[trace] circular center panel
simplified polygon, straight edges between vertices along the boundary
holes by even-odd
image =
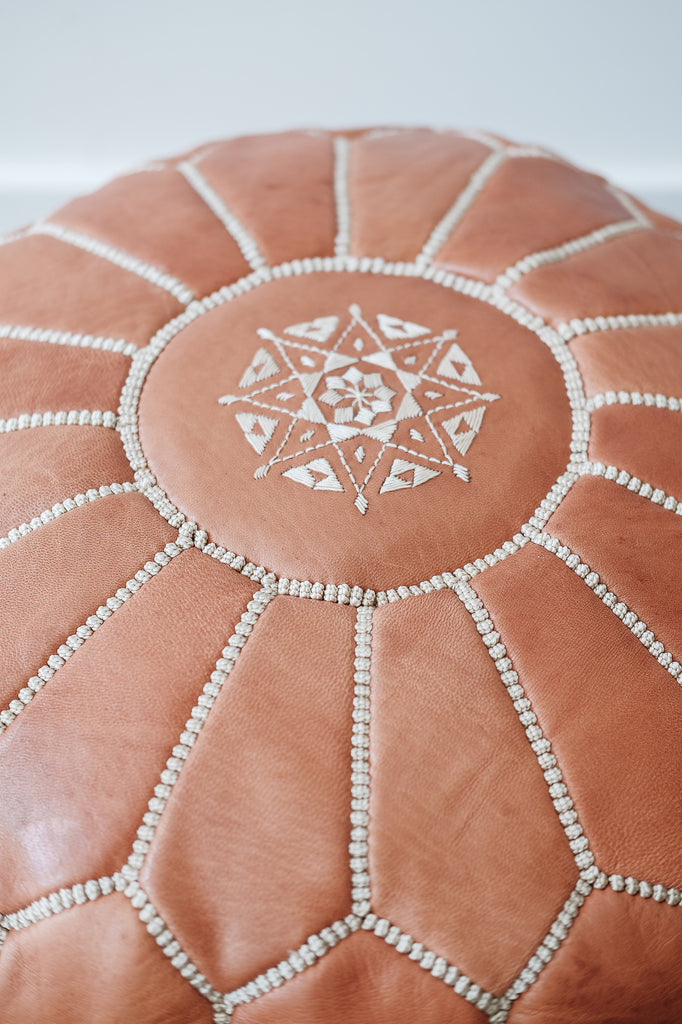
[[[571,415],[561,367],[537,335],[486,303],[423,279],[356,273],[317,273],[269,281],[203,314],[173,337],[151,366],[143,386],[138,413],[140,442],[148,465],[170,500],[218,544],[288,578],[355,585],[377,590],[412,584],[487,554],[515,534],[566,467],[570,453]]]

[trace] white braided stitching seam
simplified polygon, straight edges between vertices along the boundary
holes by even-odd
[[[167,802],[204,724],[216,700],[242,649],[265,608],[276,595],[275,589],[270,586],[261,588],[248,602],[246,608],[216,663],[215,668],[205,685],[166,764],[149,802],[127,863],[121,870],[128,881],[136,882]],[[186,547],[191,545],[191,541],[181,532],[177,540]]]
[[[6,419],[0,419],[0,433],[6,433],[40,427],[68,425],[73,426],[100,426],[113,429],[117,428],[117,417],[114,411],[88,410],[63,410],[58,412],[28,413]]]
[[[371,636],[373,611],[371,607],[358,606],[356,616],[353,716],[351,755],[351,802],[350,823],[351,827],[349,849],[350,859],[352,907],[353,913],[363,916],[369,912],[371,896],[368,854],[368,844],[370,781],[369,761],[371,698]]]
[[[562,544],[560,540],[540,530],[532,530],[530,540],[554,554],[582,579],[595,594],[623,623],[666,671],[681,685],[682,666],[648,628],[645,622],[610,590],[605,583],[601,582],[599,574],[591,569],[580,557],[567,546]]]
[[[133,343],[124,340],[78,333],[66,332],[23,325],[0,324],[0,337],[4,338],[47,343],[72,347],[80,347],[123,354],[132,357],[138,350],[138,346]]]
[[[627,391],[606,391],[606,392],[593,395],[587,402],[587,408],[591,412],[607,406],[616,405],[627,405],[651,407],[678,412],[682,410],[682,399],[658,393]]]
[[[650,484],[642,481],[628,472],[612,465],[608,465],[598,462],[586,462],[579,470],[581,476],[597,476],[613,482],[668,511],[682,515],[682,506],[675,497],[668,495],[661,489],[655,488]]]
[[[254,271],[266,266],[266,260],[260,252],[257,243],[215,190],[211,187],[196,165],[197,157],[193,160],[180,163],[177,168],[197,194],[204,202],[226,229],[237,245],[245,259]]]
[[[556,328],[558,334],[567,342],[582,335],[607,331],[653,327],[668,327],[682,326],[682,313],[669,312],[665,314],[628,314],[601,316],[581,318],[574,318],[567,322],[560,323]]]
[[[168,542],[162,551],[158,552],[137,571],[134,576],[91,615],[77,629],[74,634],[69,636],[27,682],[7,708],[0,711],[0,734],[5,730],[42,688],[67,661],[100,627],[105,621],[150,579],[161,571],[171,560],[191,545],[180,535],[177,542]]]
[[[49,509],[44,510],[39,516],[35,517],[28,523],[23,523],[16,527],[9,530],[7,535],[0,538],[0,550],[8,547],[37,529],[66,513],[91,502],[104,497],[137,491],[137,487],[132,481],[101,486],[97,489],[91,489],[56,503]]]
[[[92,237],[70,230],[52,222],[47,221],[32,226],[28,233],[34,235],[45,235],[88,252],[132,273],[154,285],[168,292],[185,306],[194,300],[193,292],[176,278],[156,267],[126,252]]]

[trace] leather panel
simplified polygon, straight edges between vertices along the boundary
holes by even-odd
[[[601,478],[585,477],[577,482],[572,492],[549,521],[548,531],[574,550],[597,572],[609,588],[636,613],[674,655],[682,660],[682,598],[678,584],[678,568],[676,559],[670,556],[682,539],[682,518],[615,483]],[[669,685],[677,685],[669,675]]]
[[[194,549],[180,554],[127,601],[74,653],[0,737],[0,784],[3,812],[0,822],[0,842],[3,852],[2,908],[13,911],[52,889],[119,870],[132,850],[132,844],[162,770],[207,679],[252,590],[246,579],[219,571],[221,567]]]
[[[147,170],[117,178],[96,192],[76,199],[64,206],[50,219],[62,226],[90,235],[135,255],[177,278],[193,290],[197,299],[247,274],[250,270],[237,245],[221,223],[182,175],[175,168],[165,167],[158,170]]]
[[[661,314],[680,311],[679,285],[682,268],[682,238],[644,228],[619,237],[557,263],[540,267],[523,277],[508,292],[552,323],[569,321],[574,318],[635,314]]]
[[[446,591],[380,608],[373,623],[370,830],[370,870],[374,910],[442,956],[488,990],[503,991],[525,965],[574,886],[578,873],[534,754],[499,675],[467,611],[453,592]]]
[[[144,345],[160,326],[182,311],[183,307],[169,292],[102,258],[49,236],[36,235],[20,239],[0,248],[0,322],[68,332],[110,337]]]
[[[130,369],[130,358],[122,354],[41,342],[29,342],[33,347],[27,360],[26,342],[13,339],[0,338],[0,364],[3,376],[3,390],[0,399],[0,418],[6,419],[28,413],[79,409],[117,411],[120,392]]]
[[[2,464],[2,477],[0,485],[0,534],[4,535],[11,529],[31,520],[56,503],[92,488],[131,481],[133,476],[119,436],[114,430],[100,426],[85,426],[63,425],[27,429],[0,435],[0,460]]]
[[[141,494],[129,493],[103,498],[65,513],[0,552],[0,605],[3,609],[3,628],[0,634],[0,700],[4,708],[38,669],[76,629],[141,568],[144,562],[177,536]]]
[[[355,612],[349,608],[282,596],[264,611],[222,690],[172,794],[141,876],[142,884],[187,951],[214,986],[224,991],[245,983],[257,973],[275,965],[314,933],[350,913],[350,778]]]
[[[482,574],[475,584],[501,637],[545,735],[550,743],[600,870],[682,886],[682,869],[679,856],[679,823],[682,812],[682,765],[675,723],[682,712],[682,689],[609,609],[555,555],[529,544],[510,561]]]
[[[333,152],[331,140],[325,133],[289,132],[275,135],[247,136],[222,143],[198,163],[198,169],[255,241],[267,262],[272,265],[297,258],[333,255],[336,230],[336,215],[333,175]]]
[[[670,455],[682,450],[682,416],[679,412],[650,406],[603,406],[593,414],[589,449],[588,454],[590,459],[628,471],[631,475],[682,500],[682,460]]]
[[[311,968],[275,990],[249,1004],[237,1008],[233,1015],[233,1024],[371,1024],[456,1024],[485,1024],[487,1017],[441,981],[435,978],[372,934],[357,932],[334,948]]]
[[[604,391],[622,391],[682,396],[682,363],[680,359],[680,349],[682,345],[682,326],[658,326],[647,328],[628,328],[583,335],[568,343],[579,365],[588,397]]]
[[[412,260],[417,256],[435,226],[446,213],[473,173],[490,152],[482,143],[449,132],[437,133],[423,129],[383,136],[359,138],[352,143],[350,151],[349,188],[352,213],[351,232],[351,251],[358,256],[378,255],[391,260]]]
[[[682,1018],[682,974],[678,968],[682,951],[682,915],[679,909],[608,889],[594,892],[582,909],[567,938],[539,979],[514,1005],[509,1016],[509,1024],[631,1024],[674,1024]]]
[[[597,175],[589,175],[568,164],[545,158],[519,158],[507,159],[486,183],[438,253],[437,262],[489,281],[528,254],[559,245],[610,223],[626,219],[630,216]]]
[[[10,934],[3,945],[0,961],[0,1001],[3,1024],[120,1024],[213,1024],[212,1007],[171,965],[148,933],[128,900],[118,892],[94,902],[77,906],[27,929]]]

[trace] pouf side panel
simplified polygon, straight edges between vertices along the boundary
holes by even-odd
[[[456,595],[445,591],[412,601],[404,601],[378,609],[374,617],[372,668],[371,790],[369,842],[373,908],[491,992],[505,990],[538,945],[575,885],[579,873],[552,804],[541,770],[498,673],[471,618]]]
[[[128,857],[154,788],[227,636],[231,634],[249,595],[250,585],[244,578],[219,571],[221,567],[193,549],[179,554],[116,610],[55,674],[0,738],[0,781],[4,813],[0,825],[5,871],[1,908],[8,913],[57,888],[119,870]]]
[[[237,1007],[233,1015],[234,1024],[368,1024],[415,1024],[485,1024],[488,1017],[448,987],[372,934],[357,932],[341,942],[312,967],[273,991],[249,1004]]]
[[[0,461],[3,467],[0,491],[0,535],[31,521],[53,505],[92,489],[132,481],[133,472],[125,455],[120,436],[112,429],[102,426],[82,425],[55,425],[11,432],[0,436]]]
[[[121,893],[113,893],[92,903],[74,907],[56,916],[9,935],[3,946],[0,962],[0,1000],[4,1024],[79,1024],[125,1024],[134,1020],[136,1024],[212,1024],[213,1012],[209,1003],[172,967],[138,917],[137,912]]]
[[[98,499],[66,512],[0,551],[0,604],[3,608],[3,629],[0,638],[0,701],[5,707],[39,668],[102,605],[176,535],[141,494],[127,493]]]
[[[588,456],[591,460],[624,469],[632,476],[682,500],[682,461],[677,455],[682,449],[682,416],[678,410],[637,405],[605,406],[593,412]]]
[[[682,768],[675,725],[682,710],[682,689],[581,579],[552,554],[530,544],[510,560],[476,580],[476,589],[485,603],[552,750],[599,870],[682,885],[679,855],[679,821],[682,814]]]
[[[569,346],[580,368],[588,398],[605,391],[662,394],[666,396],[682,396],[682,323],[678,326],[659,326],[617,329],[584,334],[569,342]],[[682,313],[682,295],[678,305]]]
[[[348,607],[287,597],[275,598],[262,614],[220,692],[173,791],[140,879],[165,920],[211,983],[222,991],[238,986],[285,958],[312,934],[346,916],[351,908],[349,863],[351,744],[355,612]]]
[[[513,1006],[509,1016],[509,1024],[579,1024],[599,1020],[600,1024],[672,1024],[682,1016],[682,976],[679,965],[682,954],[682,912],[679,908],[656,903],[653,899],[609,890],[593,892],[560,949],[537,981]]]

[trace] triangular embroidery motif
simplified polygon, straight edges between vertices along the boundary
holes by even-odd
[[[297,466],[284,472],[282,475],[313,490],[323,490],[343,492],[344,488],[326,458],[317,458],[305,464]]]
[[[437,374],[457,380],[463,383],[481,385],[481,380],[469,357],[465,354],[457,343],[453,343],[447,353],[438,365]]]
[[[329,316],[325,317],[319,317],[313,320],[292,325],[284,329],[287,334],[321,343],[325,343],[335,331],[338,324],[338,317],[334,316]]]
[[[485,411],[485,407],[479,407],[472,410],[465,412],[443,422],[442,425],[453,445],[461,454],[466,454],[477,434],[480,429]],[[461,424],[466,424],[470,429],[460,430]]]
[[[429,334],[429,329],[418,324],[391,316],[384,314],[377,314],[377,321],[379,328],[386,338],[390,340],[413,338]]]
[[[279,421],[273,418],[249,413],[236,413],[236,419],[247,440],[259,455],[263,453],[275,430]]]
[[[440,475],[439,471],[432,470],[422,465],[398,458],[393,461],[389,475],[384,480],[380,489],[380,494],[393,490],[412,488],[424,483],[431,479]],[[405,478],[402,474],[411,474]]]
[[[245,388],[264,380],[280,372],[279,367],[271,354],[265,348],[260,348],[254,356],[249,366],[244,373],[239,383],[239,388]]]

